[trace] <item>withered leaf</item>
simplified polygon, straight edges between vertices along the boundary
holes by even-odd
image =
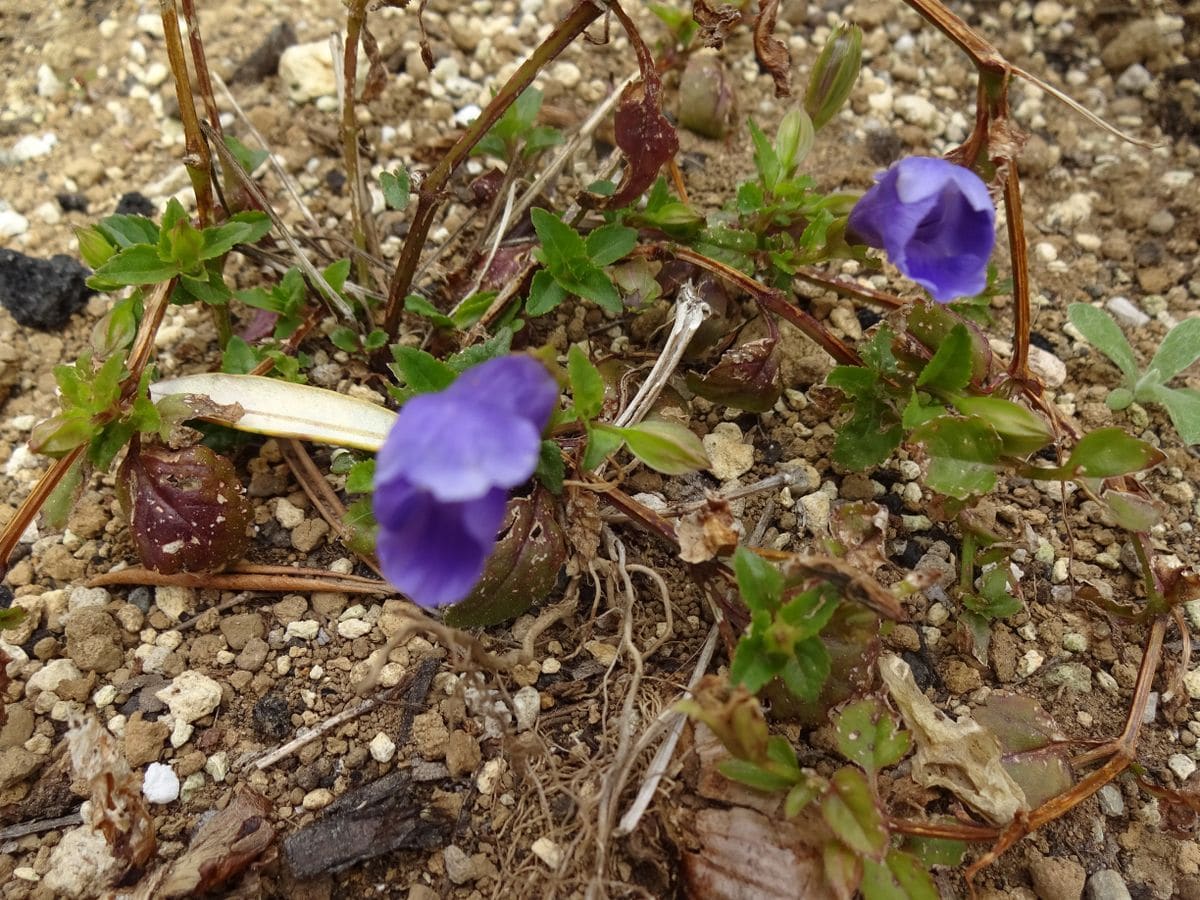
[[[267,852],[274,841],[275,831],[268,821],[272,808],[266,798],[246,786],[239,786],[228,805],[203,823],[195,834],[184,854],[151,874],[139,883],[134,894],[135,900],[148,900],[152,898],[177,898],[197,896],[220,887],[243,871]]]
[[[790,55],[786,45],[774,36],[774,32],[779,4],[779,0],[761,0],[759,11],[754,22],[753,37],[755,53],[761,67],[770,73],[774,81],[776,97],[785,97],[790,95],[790,70],[791,64]]]
[[[735,6],[718,0],[715,7],[705,0],[693,0],[692,17],[699,26],[699,37],[704,46],[718,48],[722,46],[729,33],[741,21],[741,14]]]
[[[362,28],[362,46],[369,61],[369,67],[361,95],[361,100],[365,103],[378,98],[382,93],[388,82],[388,74],[384,59],[381,54],[377,40],[364,20]]]
[[[502,534],[495,551],[488,561],[482,579],[470,596],[447,610],[443,621],[454,627],[483,627],[514,619],[548,594],[555,584],[566,557],[566,540],[556,519],[553,496],[539,485],[530,497],[510,500]]]
[[[216,571],[241,558],[249,543],[247,531],[251,521],[251,509],[232,463],[201,444],[175,451],[134,441],[117,477],[119,496],[130,523],[130,532],[144,567],[165,573]]]
[[[705,375],[688,374],[687,381],[689,388],[695,393],[713,402],[751,412],[766,412],[772,408],[782,392],[783,387],[779,364],[778,343],[774,338],[766,337],[747,342],[725,351],[716,365]]]
[[[704,506],[681,517],[675,528],[680,547],[679,557],[685,562],[698,563],[712,559],[719,555],[731,553],[738,543],[739,535],[735,528],[735,521],[728,502],[718,497],[710,496]]]

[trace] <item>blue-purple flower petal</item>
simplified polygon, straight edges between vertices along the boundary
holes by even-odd
[[[861,198],[849,215],[848,225],[867,245],[883,249],[895,266],[905,275],[925,287],[939,303],[979,293],[985,287],[987,265],[995,240],[995,209],[984,183],[972,171],[938,158],[912,157],[901,160],[877,178],[877,183]]]

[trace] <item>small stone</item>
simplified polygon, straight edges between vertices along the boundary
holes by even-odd
[[[611,666],[617,656],[618,651],[614,645],[599,641],[591,640],[584,643],[584,649],[599,662],[606,666]]]
[[[554,841],[544,836],[534,841],[531,846],[532,852],[546,865],[552,870],[557,870],[563,859],[563,853],[561,847]]]
[[[43,882],[44,888],[54,897],[79,899],[105,896],[122,870],[121,864],[113,856],[103,833],[87,824],[66,832],[50,854],[49,867]]]
[[[722,422],[716,426],[710,434],[704,436],[702,443],[710,461],[709,471],[722,482],[737,478],[749,471],[754,465],[754,454],[753,447],[743,442],[743,435],[740,428],[733,422]]]
[[[1043,663],[1045,658],[1037,649],[1029,649],[1020,659],[1017,666],[1017,671],[1020,676],[1024,677],[1028,677],[1038,670]]]
[[[456,730],[450,733],[446,748],[445,760],[451,777],[457,777],[471,774],[479,767],[482,757],[478,741],[471,735],[461,730]]]
[[[317,620],[307,619],[290,622],[287,626],[285,632],[286,639],[297,639],[305,641],[311,641],[315,639],[320,629],[320,624]]]
[[[306,793],[303,797],[301,804],[304,809],[308,811],[314,811],[322,809],[327,806],[333,801],[334,797],[331,791],[325,788],[317,788]]]
[[[229,770],[228,754],[224,751],[219,751],[211,755],[206,761],[204,766],[204,770],[216,783],[220,783],[224,782]]]
[[[164,722],[144,720],[142,710],[137,710],[127,720],[122,738],[125,755],[131,767],[138,768],[149,763],[158,761],[163,745],[170,733],[170,729]]]
[[[336,87],[333,59],[329,41],[321,40],[303,44],[296,44],[285,49],[279,57],[278,72],[281,81],[288,91],[289,99],[296,103],[304,103],[321,97],[334,95]]]
[[[230,649],[237,651],[243,650],[252,639],[261,639],[265,634],[265,624],[261,614],[252,612],[221,617],[219,628]]]
[[[196,604],[196,594],[194,589],[180,586],[160,586],[155,589],[154,603],[172,622],[177,622],[194,609]]]
[[[1035,853],[1030,853],[1028,859],[1029,870],[1034,889],[1039,898],[1054,898],[1054,900],[1079,900],[1083,892],[1087,873],[1081,864],[1073,860],[1060,857],[1048,857]]]
[[[1044,28],[1048,28],[1059,23],[1063,19],[1064,9],[1062,5],[1054,0],[1040,0],[1035,5],[1032,12],[1033,21],[1038,25]]]
[[[71,659],[56,659],[46,664],[29,678],[26,685],[26,691],[46,691],[55,692],[64,681],[79,679],[83,674]]]
[[[1095,872],[1087,881],[1087,897],[1091,900],[1131,900],[1131,895],[1121,875],[1116,870],[1105,869]]]
[[[324,519],[316,518],[314,519],[307,519],[294,529],[291,534],[291,541],[293,548],[300,552],[307,553],[312,551],[322,543],[329,530],[329,525]]]
[[[29,228],[29,222],[27,218],[14,210],[0,207],[0,237],[16,237],[26,233]],[[0,295],[0,302],[4,301],[6,295]],[[16,313],[13,314],[16,319]],[[7,302],[5,305],[8,309]]]
[[[12,250],[0,248],[0,303],[20,325],[44,331],[57,331],[62,329],[73,314],[84,306],[91,292],[84,283],[90,272],[72,258],[62,254],[46,259],[31,257]],[[0,232],[12,237],[28,229],[28,221],[14,212],[4,211],[24,221],[24,227],[14,230],[15,221],[6,225],[0,224]]]
[[[144,775],[142,791],[147,801],[152,804],[167,804],[173,802],[179,797],[180,789],[180,780],[170,765],[162,764],[155,762],[148,766]]]
[[[537,689],[531,686],[526,686],[517,691],[513,696],[512,700],[516,721],[516,730],[520,732],[528,730],[535,724],[540,710],[540,697]]]
[[[798,502],[803,512],[803,521],[804,527],[813,533],[822,533],[828,529],[832,507],[830,496],[822,491],[818,491],[799,498]]]
[[[1096,681],[1099,687],[1107,693],[1116,694],[1119,689],[1118,683],[1110,673],[1102,670],[1097,670],[1095,674]]]
[[[444,758],[447,744],[449,737],[449,733],[441,714],[435,709],[414,716],[412,728],[412,740],[421,757],[428,760],[439,760]]]
[[[1197,769],[1197,763],[1192,758],[1182,753],[1177,753],[1170,756],[1167,761],[1167,766],[1180,782],[1185,782],[1192,773]]]
[[[177,722],[191,723],[214,712],[220,704],[222,695],[220,685],[212,679],[195,670],[188,670],[175,677],[170,685],[156,692],[155,696],[167,705]]]
[[[1150,317],[1135,305],[1129,298],[1122,296],[1114,296],[1105,303],[1107,310],[1123,325],[1130,327],[1142,327],[1150,321]]]
[[[354,640],[364,636],[372,630],[372,624],[361,619],[349,619],[344,621],[339,622],[337,626],[337,633],[343,638],[349,640]]]
[[[1133,63],[1123,71],[1116,81],[1117,88],[1126,93],[1135,94],[1140,94],[1153,83],[1153,76],[1141,63]]]
[[[275,502],[274,517],[283,528],[291,530],[299,526],[305,519],[305,514],[303,510],[297,507],[285,498],[280,498]]]
[[[1063,635],[1062,644],[1063,648],[1069,652],[1078,653],[1086,651],[1088,646],[1087,638],[1084,635],[1077,632],[1069,632]]]
[[[1168,210],[1163,209],[1153,214],[1148,221],[1146,226],[1148,231],[1154,234],[1161,235],[1167,235],[1174,231],[1176,224],[1176,220],[1173,214]]]
[[[1082,663],[1065,663],[1056,667],[1046,675],[1046,684],[1056,687],[1061,687],[1072,693],[1090,693],[1092,689],[1091,679],[1092,675],[1091,670]]]
[[[1200,669],[1195,669],[1186,673],[1183,678],[1183,684],[1186,691],[1190,698],[1195,699],[1200,699]]]
[[[1125,806],[1123,797],[1119,788],[1112,784],[1107,784],[1100,788],[1097,795],[1100,807],[1103,814],[1109,817],[1119,817],[1125,815]]]
[[[1166,39],[1153,18],[1139,18],[1131,21],[1116,34],[1101,51],[1100,57],[1103,64],[1110,72],[1120,72],[1126,70],[1131,64],[1150,62],[1167,53]]]
[[[949,619],[949,611],[941,602],[935,602],[929,608],[926,615],[927,623],[938,628]]]
[[[31,752],[23,747],[15,747],[0,752],[0,790],[6,789],[25,781],[40,769],[46,759],[43,755]]]
[[[456,885],[464,884],[477,878],[476,868],[472,859],[460,848],[456,845],[450,844],[443,851],[443,860],[447,876]]]
[[[923,128],[931,128],[936,122],[938,113],[937,107],[924,97],[917,95],[908,94],[896,97],[894,103],[894,109],[897,114],[908,123]]]
[[[124,663],[124,649],[121,636],[121,630],[114,619],[103,608],[88,607],[71,613],[66,626],[66,652],[81,670],[108,673],[118,668]]]
[[[381,731],[377,733],[368,745],[371,756],[375,761],[382,764],[389,762],[395,756],[396,750],[396,746],[393,740],[385,733]]]

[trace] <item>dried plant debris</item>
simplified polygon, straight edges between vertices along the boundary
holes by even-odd
[[[1006,770],[1002,762],[1002,747],[995,735],[968,717],[954,722],[934,706],[917,687],[910,668],[899,656],[888,654],[879,660],[879,669],[892,697],[913,736],[916,747],[912,770],[914,780],[923,786],[939,786],[947,789],[993,823],[1008,824],[1019,812],[1029,809],[1029,804],[1021,787]]]
[[[679,557],[685,562],[698,563],[713,559],[720,555],[728,555],[738,545],[740,524],[734,519],[729,502],[711,494],[702,507],[682,516],[676,526],[676,534],[680,547]]]

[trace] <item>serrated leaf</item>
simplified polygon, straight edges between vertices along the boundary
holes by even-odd
[[[138,447],[135,442],[118,472],[119,496],[128,516],[130,532],[144,566],[165,573],[216,571],[240,559],[250,543],[247,531],[253,515],[232,463],[201,444],[178,451],[155,447]]]
[[[510,500],[505,522],[495,550],[486,565],[481,581],[467,598],[445,610],[444,621],[453,628],[484,627],[515,619],[548,594],[554,587],[567,554],[566,539],[555,517],[555,504],[550,494],[541,488],[535,488],[531,497]]]
[[[1002,441],[990,427],[979,418],[958,419],[950,416],[943,416],[930,422],[914,433],[914,437],[923,442],[930,457],[926,483],[936,491],[960,499],[990,491],[996,482],[996,463],[1002,449]]]
[[[418,393],[436,392],[445,389],[454,381],[456,374],[454,370],[427,352],[414,347],[397,345],[392,348],[395,373],[405,386]]]
[[[1116,322],[1107,312],[1085,303],[1073,303],[1068,306],[1068,318],[1088,342],[1100,350],[1114,362],[1130,382],[1138,378],[1138,366],[1131,346]]]
[[[586,266],[580,265],[575,266],[570,276],[559,283],[569,291],[585,299],[591,300],[609,312],[620,313],[624,309],[620,294],[610,278],[603,270],[588,263]]]
[[[881,815],[863,773],[857,769],[847,766],[838,770],[830,780],[829,789],[821,804],[821,812],[826,823],[841,842],[864,858],[878,859],[883,856],[888,844],[888,834]]]
[[[375,452],[380,448],[395,420],[395,413],[381,406],[362,400],[315,387],[261,376],[210,373],[184,376],[158,382],[150,386],[151,397],[156,400],[174,394],[202,394],[219,406],[240,406],[245,412],[234,422],[214,416],[199,416],[243,431],[300,439]]]
[[[348,493],[370,493],[373,489],[375,466],[375,459],[359,460],[353,464],[347,476],[345,488]]]
[[[1133,473],[1155,466],[1165,461],[1166,455],[1148,443],[1132,437],[1119,428],[1113,427],[1091,432],[1083,436],[1072,451],[1064,467],[1069,477],[1104,478]]]
[[[908,752],[911,742],[911,736],[908,732],[900,730],[885,707],[875,698],[855,702],[844,709],[838,717],[836,734],[839,752],[850,761],[856,763],[870,774],[898,762]]]
[[[784,684],[793,695],[807,702],[815,702],[831,672],[831,662],[829,654],[819,637],[812,637],[795,643],[793,656],[789,658],[779,673]]]
[[[586,246],[582,237],[569,225],[552,213],[540,208],[533,208],[530,212],[531,219],[542,247],[536,252],[541,261],[554,273],[574,260],[588,259]]]
[[[98,286],[111,285],[130,285],[151,284],[166,281],[178,274],[180,270],[178,263],[161,259],[155,246],[138,244],[119,251],[95,271],[89,281],[90,285],[94,280]]]
[[[526,313],[531,316],[541,316],[555,309],[565,300],[568,295],[567,291],[558,283],[547,269],[543,269],[536,272],[532,279],[528,298],[526,302]]]
[[[772,612],[778,608],[782,589],[784,584],[784,576],[776,567],[745,547],[738,547],[733,556],[733,567],[739,591],[743,601],[751,611],[763,610]]]
[[[613,222],[600,227],[590,232],[584,241],[587,255],[595,265],[603,267],[611,264],[624,257],[633,250],[637,243],[637,230]]]
[[[955,326],[941,343],[933,356],[923,369],[917,379],[917,385],[947,392],[957,392],[966,386],[970,379],[972,368],[971,347],[971,339],[966,327],[960,324]]]
[[[678,475],[710,467],[711,463],[700,439],[686,426],[679,422],[662,419],[647,419],[639,424],[618,430],[633,455],[658,472],[669,475]]]
[[[732,684],[741,686],[751,693],[758,693],[771,679],[775,678],[788,662],[788,657],[771,651],[766,646],[760,635],[753,633],[743,636],[736,646],[733,659],[730,664],[729,679]]]
[[[899,445],[903,436],[903,429],[897,424],[883,425],[891,411],[889,405],[877,400],[863,400],[855,403],[853,417],[837,431],[833,455],[836,462],[854,471],[861,471],[883,463]]]

